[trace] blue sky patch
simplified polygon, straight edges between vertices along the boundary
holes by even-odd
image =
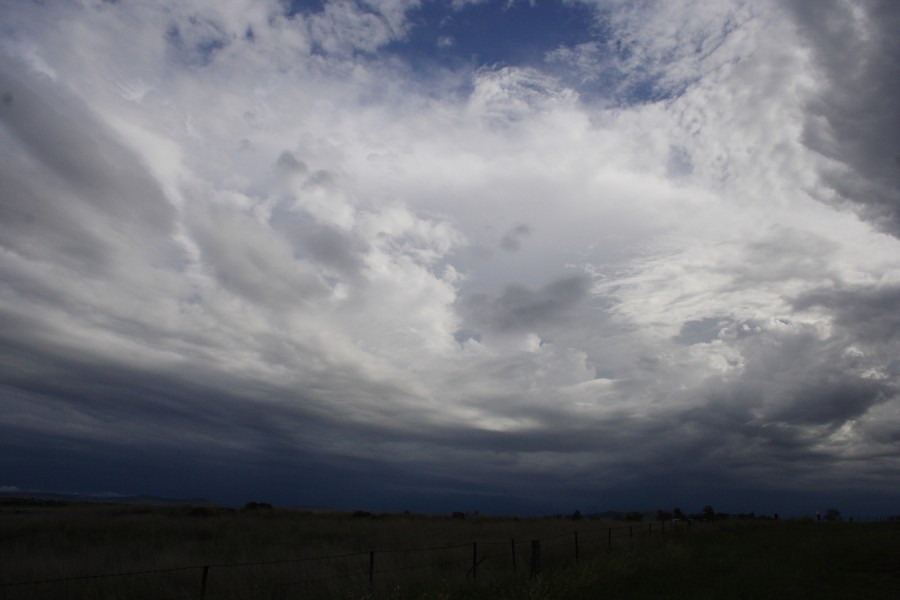
[[[561,2],[512,3],[491,1],[479,4],[468,5],[458,10],[443,2],[426,2],[407,16],[413,25],[407,38],[393,43],[386,49],[418,67],[426,67],[436,64],[455,65],[459,64],[520,66],[544,63],[545,54],[563,45],[574,45],[595,39],[596,31],[592,10],[580,4],[567,5]]]

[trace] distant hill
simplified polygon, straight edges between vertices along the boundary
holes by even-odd
[[[158,497],[150,495],[136,495],[130,496],[111,494],[74,494],[50,492],[21,490],[0,492],[0,504],[22,503],[37,504],[45,504],[58,503],[62,504],[81,503],[116,504],[141,505],[213,505],[214,503],[204,498],[179,499]]]

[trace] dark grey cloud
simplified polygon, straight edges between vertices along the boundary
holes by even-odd
[[[509,230],[501,239],[500,242],[500,247],[509,252],[514,252],[519,250],[522,245],[522,239],[531,233],[531,228],[523,223]]]
[[[589,298],[591,281],[587,275],[574,275],[558,279],[536,289],[517,284],[509,284],[496,298],[483,293],[473,293],[462,300],[461,308],[477,329],[481,327],[503,331],[539,330],[565,320],[581,302]]]
[[[286,151],[281,154],[276,162],[276,169],[287,173],[304,175],[308,172],[308,168],[306,164],[289,151]]]
[[[46,194],[35,194],[26,200],[31,204],[39,204],[29,209],[34,217],[51,212],[45,203],[52,200],[55,205],[76,203],[98,212],[96,216],[114,219],[119,226],[141,227],[145,231],[160,235],[168,234],[173,224],[175,212],[155,181],[134,153],[119,143],[82,102],[68,95],[61,86],[55,85],[45,76],[31,71],[23,65],[11,62],[0,63],[0,89],[9,100],[0,104],[0,122],[9,136],[2,146],[4,153],[25,155],[30,161],[14,165],[31,171],[36,164],[41,170],[41,185],[54,185],[57,195],[48,199]],[[7,163],[5,178],[14,181],[22,177]],[[44,183],[52,176],[54,184]]]
[[[0,178],[4,184],[0,197],[0,246],[9,252],[0,263],[0,278],[7,284],[7,302],[0,309],[0,320],[22,321],[22,314],[34,310],[46,311],[37,331],[54,329],[46,321],[65,322],[66,316],[77,324],[90,319],[106,320],[130,328],[128,313],[146,301],[146,296],[135,292],[144,276],[162,287],[170,284],[164,273],[180,270],[185,263],[185,250],[175,241],[176,211],[142,161],[111,132],[83,102],[72,97],[62,86],[16,61],[0,63],[0,86],[11,100],[0,107]],[[98,285],[93,294],[98,303],[114,308],[113,313],[100,316],[85,303],[89,285],[113,277],[122,277],[123,287]]]
[[[766,422],[782,422],[794,425],[827,423],[839,425],[866,412],[874,403],[885,400],[890,392],[890,382],[866,378],[859,372],[857,358],[846,353],[846,340],[841,337],[823,338],[813,327],[802,325],[774,326],[738,341],[745,363],[741,379],[734,384],[735,389],[744,389],[745,405],[757,411]]]
[[[327,223],[323,223],[289,211],[280,211],[276,210],[271,221],[274,230],[280,232],[293,246],[297,257],[308,257],[320,265],[336,272],[345,277],[355,278],[364,264],[363,256],[370,247],[367,243],[350,233]]]
[[[816,290],[803,294],[794,301],[795,308],[803,310],[813,307],[821,307],[831,311],[837,324],[859,341],[875,343],[889,343],[900,344],[900,286],[871,286],[830,288]]]
[[[92,349],[81,349],[45,342],[24,327],[10,335],[4,334],[0,358],[0,403],[3,408],[0,428],[13,433],[4,439],[28,446],[27,440],[41,438],[57,448],[72,447],[91,453],[102,447],[113,449],[106,462],[119,464],[143,455],[183,453],[187,461],[226,460],[239,454],[238,464],[275,460],[279,457],[294,457],[297,464],[313,459],[322,465],[342,460],[333,447],[348,435],[359,445],[382,443],[397,436],[390,421],[359,418],[353,405],[340,409],[331,396],[342,394],[346,400],[359,391],[364,375],[351,369],[337,369],[324,378],[312,374],[303,378],[303,386],[285,386],[259,378],[254,380],[215,363],[185,359],[162,366],[143,367],[125,356],[111,359]],[[404,391],[385,382],[368,384],[364,393],[389,400],[404,396]],[[270,359],[284,361],[284,351],[273,345]]]
[[[874,0],[852,3],[837,1],[794,0],[788,4],[793,10],[799,27],[813,51],[813,59],[820,70],[822,90],[810,105],[804,133],[804,142],[812,149],[846,166],[847,170],[835,169],[826,179],[841,201],[860,208],[862,215],[896,236],[900,234],[900,115],[896,102],[900,95],[900,39],[896,33],[900,27],[900,5],[890,0]]]

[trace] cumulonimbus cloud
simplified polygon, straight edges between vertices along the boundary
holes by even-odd
[[[828,3],[826,14],[847,16],[838,54],[822,15],[803,4],[722,2],[597,3],[598,33],[592,43],[548,49],[543,62],[414,70],[403,57],[412,3],[326,3],[322,10],[290,11],[281,3],[96,3],[6,8],[0,74],[3,189],[0,208],[3,433],[16,457],[28,455],[30,436],[53,447],[70,443],[91,456],[138,441],[159,456],[183,450],[207,457],[227,454],[245,466],[383,469],[401,489],[431,472],[430,485],[520,496],[535,476],[559,483],[571,497],[608,486],[654,491],[633,474],[682,474],[698,495],[706,485],[784,487],[784,474],[815,487],[865,485],[890,494],[897,471],[896,438],[883,424],[896,422],[898,368],[896,190],[889,107],[888,25],[898,14],[887,4]],[[855,127],[862,113],[882,115],[885,127]]]

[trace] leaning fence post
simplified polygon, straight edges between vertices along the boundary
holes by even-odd
[[[200,595],[201,600],[205,600],[206,596],[209,567],[210,566],[203,566]]]
[[[579,551],[578,536],[578,532],[574,531],[575,555],[575,560],[577,564],[579,561]]]
[[[517,570],[516,557],[515,544],[515,540],[516,539],[512,538],[510,539],[511,545],[511,550],[512,560],[513,572],[515,573]]]
[[[473,542],[472,570],[473,580],[477,580],[477,564],[478,566],[477,557],[477,542]]]
[[[372,584],[374,583],[374,575],[375,555],[375,551],[371,550],[369,554],[369,583]]]
[[[530,573],[532,577],[539,576],[541,567],[540,562],[540,540],[531,540],[531,558]]]

